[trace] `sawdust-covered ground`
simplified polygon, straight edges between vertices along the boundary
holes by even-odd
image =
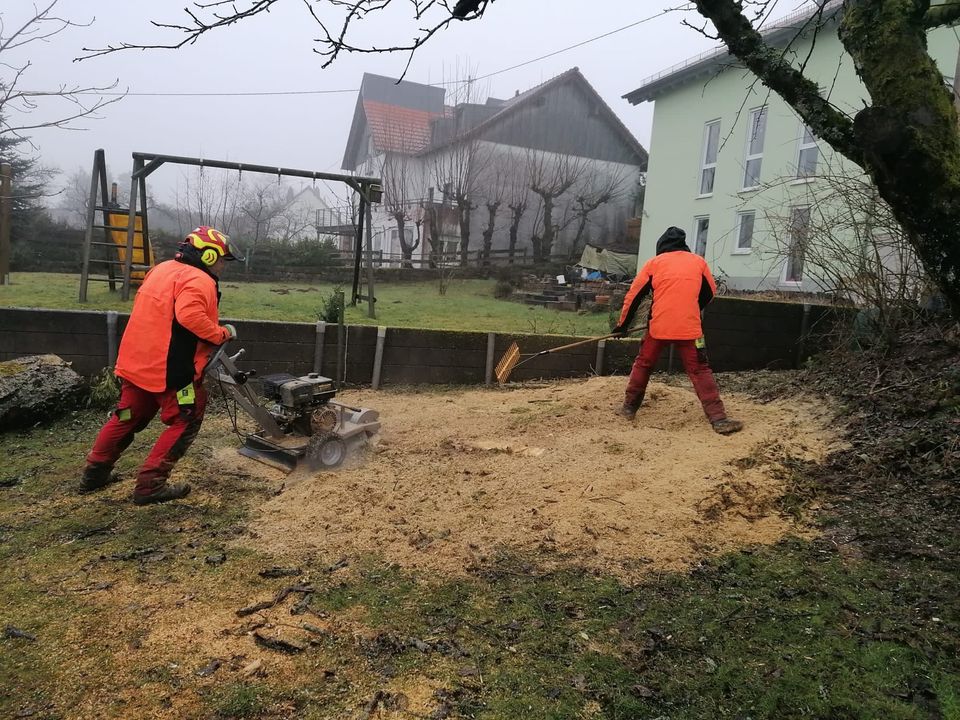
[[[782,459],[820,461],[827,453],[831,435],[825,431],[826,411],[812,403],[778,401],[764,405],[737,394],[724,394],[729,414],[746,422],[744,432],[726,437],[712,432],[691,389],[654,383],[634,424],[612,414],[622,399],[624,378],[599,377],[509,389],[484,389],[415,393],[358,391],[342,394],[343,401],[379,409],[384,427],[379,443],[345,468],[307,478],[283,475],[236,454],[227,446],[214,454],[217,462],[232,470],[266,477],[284,490],[261,506],[249,529],[254,546],[280,556],[381,556],[404,567],[461,575],[502,551],[535,551],[548,563],[582,565],[633,580],[652,570],[681,570],[705,556],[745,545],[774,543],[786,534],[803,532],[780,511],[777,501],[785,492]]]

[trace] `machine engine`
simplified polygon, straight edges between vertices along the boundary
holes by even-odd
[[[272,403],[267,409],[279,424],[287,431],[294,430],[305,435],[333,431],[338,419],[336,411],[328,406],[328,401],[336,396],[336,390],[332,379],[313,373],[299,377],[286,373],[280,373],[261,377],[261,395]]]

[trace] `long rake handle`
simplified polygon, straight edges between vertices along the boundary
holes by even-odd
[[[596,342],[603,340],[622,337],[619,333],[613,333],[604,336],[600,336],[587,339],[557,347],[541,351],[532,357],[535,357],[560,351]],[[627,336],[636,330],[630,330],[626,332]]]
[[[610,339],[618,336],[618,333],[611,334],[587,339],[561,346],[541,351],[536,354],[538,356],[569,349],[606,339]]]

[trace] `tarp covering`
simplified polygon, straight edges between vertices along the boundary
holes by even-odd
[[[637,255],[633,253],[619,253],[594,247],[588,243],[585,247],[578,264],[582,267],[592,270],[596,270],[609,276],[633,277],[637,271]]]

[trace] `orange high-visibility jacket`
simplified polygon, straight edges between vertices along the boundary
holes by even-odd
[[[706,261],[699,255],[690,252],[685,243],[685,233],[678,228],[669,228],[657,243],[657,255],[646,262],[632,283],[625,297],[618,327],[621,331],[629,328],[637,309],[645,296],[651,292],[653,296],[649,333],[652,337],[664,340],[688,340],[700,338],[702,334],[700,311],[712,298],[716,291],[716,286]]]
[[[215,277],[199,267],[176,260],[168,260],[159,264],[149,271],[136,295],[132,312],[123,334],[115,370],[116,375],[151,393],[182,389],[200,378],[214,346],[221,344],[229,338],[229,332],[218,324],[218,283]]]

